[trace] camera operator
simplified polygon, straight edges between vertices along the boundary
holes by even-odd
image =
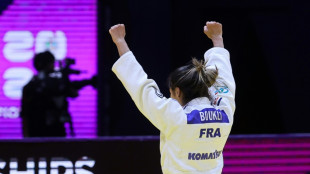
[[[79,74],[81,71],[70,69],[70,65],[74,64],[74,59],[68,59],[65,62],[65,66],[61,66],[59,71],[55,71],[55,58],[51,52],[47,51],[35,55],[34,60],[34,67],[38,72],[27,85],[24,86],[23,91],[21,107],[21,115],[23,122],[23,133],[24,137],[65,137],[66,135],[65,122],[70,123],[71,136],[74,136],[73,128],[70,113],[69,115],[67,97],[71,97],[74,98],[78,96],[78,90],[87,85],[91,85],[95,86],[96,78],[78,81],[69,81],[69,74]]]

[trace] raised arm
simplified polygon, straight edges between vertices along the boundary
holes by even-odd
[[[234,102],[235,94],[235,83],[234,78],[232,73],[232,69],[230,61],[230,55],[228,51],[224,47],[223,39],[222,34],[222,24],[215,22],[207,22],[204,28],[204,32],[208,38],[212,40],[214,47],[208,50],[204,55],[205,59],[207,68],[212,68],[217,67],[219,72],[218,77],[215,84],[210,88],[210,93],[213,100],[212,102],[215,106],[225,110],[226,113],[232,118],[235,108],[235,100]]]
[[[234,96],[235,92],[235,83],[234,78],[232,73],[232,69],[230,61],[230,55],[229,53],[224,47],[223,39],[222,34],[222,24],[221,24],[217,22],[207,22],[205,26],[204,27],[204,32],[207,36],[208,38],[212,40],[213,44],[214,47],[210,49],[205,53],[204,57],[206,62],[207,62],[206,66],[215,67],[215,66],[219,69],[219,73],[217,82],[220,82],[214,84],[217,85],[220,83],[224,86],[228,87],[233,94]]]
[[[112,70],[120,80],[142,114],[147,117],[148,120],[162,132],[168,133],[170,129],[180,121],[187,121],[185,120],[180,120],[184,117],[176,117],[183,113],[184,115],[183,109],[179,103],[171,99],[167,99],[161,94],[158,86],[154,80],[148,78],[141,65],[139,64],[134,55],[129,49],[124,38],[125,36],[125,26],[121,24],[111,27],[110,32],[114,43],[116,44],[120,57],[115,63],[112,68]]]

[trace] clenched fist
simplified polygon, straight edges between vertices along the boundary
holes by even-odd
[[[213,22],[206,22],[206,25],[204,27],[204,32],[207,36],[209,38],[212,40],[214,48],[215,47],[220,47],[224,48],[224,45],[222,35],[222,24],[217,22],[211,21]]]
[[[207,22],[205,26],[204,27],[204,32],[211,40],[215,39],[222,38],[222,24],[217,22],[213,22],[213,21],[211,22]]]
[[[125,40],[126,31],[125,30],[125,25],[123,24],[118,24],[113,26],[112,26],[109,31],[109,32],[111,36],[113,41],[117,47],[120,56],[121,56],[127,52],[130,51],[128,46]]]
[[[126,36],[125,25],[123,24],[119,24],[112,26],[109,31],[110,34],[114,43],[117,44],[121,42],[125,41],[125,34]]]

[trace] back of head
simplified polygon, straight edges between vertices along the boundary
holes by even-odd
[[[207,68],[206,66],[206,62],[202,61],[203,60],[199,61],[195,58],[193,58],[190,64],[181,67],[172,72],[169,77],[169,86],[173,91],[176,87],[180,88],[181,91],[183,95],[183,103],[187,103],[193,99],[199,97],[210,97],[208,88],[212,86],[215,82],[218,75],[218,69],[216,68]]]
[[[39,53],[35,55],[34,60],[34,66],[37,71],[48,71],[52,70],[55,60],[55,58],[51,52],[47,51],[41,53]]]

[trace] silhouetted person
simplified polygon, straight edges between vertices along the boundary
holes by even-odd
[[[46,51],[35,55],[34,60],[34,67],[38,72],[27,85],[24,86],[23,91],[21,107],[21,116],[23,120],[23,131],[24,137],[66,137],[65,123],[67,122],[71,123],[71,135],[74,136],[70,113],[68,111],[68,104],[67,97],[78,97],[78,90],[85,86],[94,83],[95,79],[70,82],[69,78],[70,70],[68,67],[63,69],[60,71],[54,71],[55,57],[50,52]]]

